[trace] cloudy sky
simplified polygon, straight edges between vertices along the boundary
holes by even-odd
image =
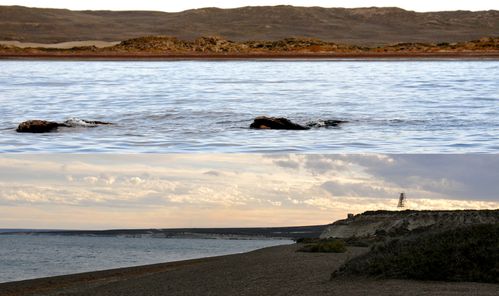
[[[89,9],[94,10],[104,9],[113,10],[149,10],[180,11],[188,9],[206,7],[215,7],[228,8],[245,6],[274,5],[286,4],[300,6],[346,7],[366,7],[377,6],[400,7],[406,9],[418,11],[464,10],[480,10],[499,9],[499,1],[493,0],[476,0],[472,1],[466,0],[423,0],[413,1],[391,0],[209,0],[211,1],[202,0],[166,1],[152,0],[77,0],[72,1],[62,0],[0,0],[0,5],[19,5],[35,7],[68,8],[68,9],[81,10]]]
[[[408,198],[408,207],[412,209],[428,209],[499,208],[499,156],[491,155],[281,155],[192,154],[180,155],[0,155],[0,228],[44,228],[89,229],[166,227],[276,226],[322,224],[345,217],[347,213],[359,213],[366,210],[396,209],[398,194],[404,191]]]

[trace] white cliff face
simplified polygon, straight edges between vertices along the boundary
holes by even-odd
[[[467,210],[463,211],[408,211],[394,212],[386,211],[368,212],[351,217],[347,219],[337,221],[325,229],[320,238],[339,238],[362,237],[369,237],[381,234],[393,234],[404,233],[416,230],[433,229],[437,230],[446,229],[450,229],[462,226],[480,224],[495,224],[499,223],[499,210]]]

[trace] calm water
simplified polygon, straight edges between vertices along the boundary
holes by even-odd
[[[110,237],[56,236],[32,236],[6,235],[0,237],[0,282],[5,282],[26,279],[123,267],[174,261],[245,252],[265,247],[293,243],[287,240],[232,240],[190,239],[138,238]]]
[[[1,61],[0,66],[0,152],[197,152],[367,152],[400,153],[497,152],[499,147],[499,61],[240,61],[102,62]],[[340,128],[318,129],[303,131],[272,131],[247,129],[253,118],[260,115],[284,116],[299,123],[324,119],[342,119],[351,121]],[[52,134],[17,134],[14,130],[19,122],[29,119],[45,119],[61,121],[73,117],[114,122],[114,126],[68,129]]]

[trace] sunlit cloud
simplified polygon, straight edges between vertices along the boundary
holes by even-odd
[[[412,209],[470,209],[499,208],[499,157],[491,155],[291,155],[182,154],[173,155],[0,155],[0,228],[29,227],[70,228],[155,227],[254,226],[320,224],[329,223],[350,213],[381,209],[395,210],[399,193],[404,191],[408,197],[407,206]]]

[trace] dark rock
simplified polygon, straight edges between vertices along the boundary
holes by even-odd
[[[294,123],[289,120],[285,118],[268,117],[264,116],[260,116],[255,118],[253,122],[250,126],[250,128],[257,129],[272,129],[295,130],[306,130],[310,128],[305,126]]]
[[[307,123],[306,127],[316,127],[314,128],[323,127],[336,127],[340,125],[341,124],[346,123],[349,121],[337,120],[321,120],[319,121],[311,122]]]
[[[113,123],[98,121],[91,121],[73,118],[65,121],[62,123],[48,121],[42,120],[31,120],[23,122],[19,125],[16,131],[22,133],[43,133],[52,132],[56,131],[58,127],[95,127],[99,125],[109,125]]]
[[[62,125],[58,124],[60,123],[42,120],[27,120],[29,121],[22,122],[15,131],[22,133],[42,133],[51,132],[57,130],[58,127]]]
[[[85,122],[89,124],[100,125],[111,125],[113,124],[109,122],[97,121],[90,121],[84,120]]]

